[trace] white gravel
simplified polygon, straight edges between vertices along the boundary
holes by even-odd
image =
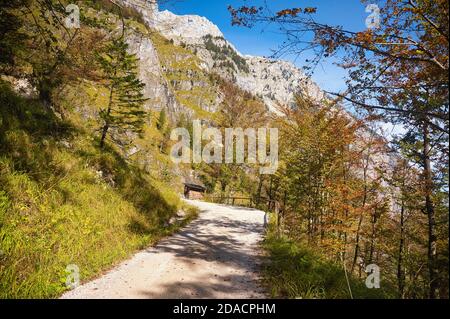
[[[130,259],[98,279],[77,288],[63,295],[62,299],[83,299],[124,298],[128,299],[153,298],[183,299],[190,298],[243,298],[266,298],[265,294],[259,283],[260,249],[259,244],[262,239],[264,228],[264,212],[245,208],[233,207],[195,201],[187,201],[200,208],[201,212],[198,218],[177,234],[163,240],[156,246],[140,252]]]

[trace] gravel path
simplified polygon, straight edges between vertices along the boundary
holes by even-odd
[[[198,298],[221,298],[225,299],[234,298],[264,298],[265,294],[259,284],[258,269],[260,265],[260,251],[259,244],[262,239],[264,219],[264,212],[243,208],[220,205],[195,201],[188,202],[201,210],[199,217],[180,232],[168,238],[164,239],[156,246],[141,252],[100,278],[77,288],[63,295],[62,298],[67,299],[73,298],[77,299],[84,298],[100,299],[105,298],[162,298],[175,299]]]

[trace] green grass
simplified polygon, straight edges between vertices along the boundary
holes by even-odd
[[[100,152],[97,138],[83,127],[58,119],[38,102],[23,99],[12,93],[6,84],[0,83],[0,298],[46,298],[57,297],[66,290],[65,281],[68,274],[64,271],[68,265],[75,264],[80,268],[82,282],[91,279],[128,257],[138,250],[153,244],[159,239],[177,230],[195,216],[196,210],[185,206],[169,186],[155,179],[140,168],[125,160],[112,148]],[[185,221],[167,227],[168,220],[181,208],[189,212]]]
[[[263,267],[263,280],[270,293],[273,298],[306,299],[347,299],[351,298],[343,266],[325,259],[316,251],[299,243],[297,243],[285,237],[277,237],[273,227],[270,227],[263,245],[267,254],[266,260]],[[381,281],[382,289],[368,289],[365,285],[365,279],[350,277],[349,280],[353,298],[362,299],[369,299],[390,298],[391,296],[388,289],[383,289],[383,281]]]
[[[175,45],[158,33],[152,32],[150,36],[157,52],[160,60],[165,69],[164,75],[172,91],[180,104],[189,109],[193,110],[198,118],[214,120],[218,115],[203,109],[205,105],[213,105],[217,98],[217,85],[213,82],[211,77],[200,68],[201,60],[192,52],[188,49]],[[184,82],[192,82],[192,88],[187,91],[177,86]]]

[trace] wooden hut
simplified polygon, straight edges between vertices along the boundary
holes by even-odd
[[[199,200],[203,199],[204,195],[206,191],[206,188],[200,185],[193,184],[189,183],[185,183],[184,186],[184,196],[186,199],[190,199]]]

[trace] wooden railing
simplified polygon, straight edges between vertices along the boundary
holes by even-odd
[[[236,206],[252,207],[253,208],[255,207],[255,203],[252,197],[237,197],[227,196],[221,197],[215,196],[217,197],[206,197],[207,200],[215,203]]]
[[[279,205],[278,201],[265,198],[261,197],[261,198],[246,197],[232,196],[221,196],[223,197],[217,196],[212,197],[210,196],[206,196],[205,199],[212,202],[222,204],[230,205],[235,206],[235,205],[249,207],[253,208],[264,207],[270,211],[274,211],[279,209]]]
[[[278,232],[280,232],[283,214],[282,207],[278,201],[262,197],[260,198],[247,197],[231,196],[217,196],[213,197],[209,196],[205,196],[205,200],[215,203],[228,205],[235,206],[239,206],[259,209],[264,211],[269,214],[271,213],[275,214],[276,218],[276,225]]]

